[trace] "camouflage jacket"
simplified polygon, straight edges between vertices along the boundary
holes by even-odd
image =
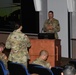
[[[8,60],[15,62],[23,63],[27,62],[28,56],[28,47],[32,46],[31,45],[29,38],[26,36],[28,35],[26,35],[20,31],[19,30],[15,30],[11,33],[10,34],[7,39],[6,42],[5,48],[6,47],[8,49],[12,48],[11,49],[11,52],[10,52]]]
[[[46,61],[42,60],[39,58],[38,58],[31,63],[36,64],[37,64],[47,68],[50,68],[51,67],[50,63],[49,63]]]
[[[49,33],[55,33],[55,38],[58,39],[58,34],[56,33],[60,31],[60,25],[58,20],[54,18],[53,19],[51,22],[50,19],[46,20],[43,27],[43,31]],[[47,30],[47,28],[46,27],[50,25],[54,26],[53,27],[53,30]]]
[[[3,61],[4,64],[7,69],[7,60],[8,62],[7,57],[4,53],[0,52],[0,60]]]

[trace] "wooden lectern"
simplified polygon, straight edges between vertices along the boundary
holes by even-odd
[[[30,57],[30,63],[32,63],[32,61],[36,59],[38,57],[41,50],[47,50],[49,54],[48,60],[46,61],[50,62],[50,63],[52,67],[56,66],[60,66],[61,54],[61,47],[60,40],[58,39],[42,39],[32,38],[34,39],[30,39],[32,45],[29,51]]]

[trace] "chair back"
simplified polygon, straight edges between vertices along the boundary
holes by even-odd
[[[49,75],[53,75],[53,71],[52,73],[51,69],[46,68],[40,65],[33,64],[29,64],[28,69],[30,74],[37,73],[35,74],[43,75],[47,75],[45,74]]]
[[[28,72],[27,68],[22,64],[18,63],[8,62],[8,69],[10,73],[10,75],[30,75]]]
[[[59,67],[52,67],[51,69],[54,74],[55,75],[61,75],[61,73],[63,70],[63,68]]]
[[[0,75],[9,75],[9,72],[6,68],[3,62],[3,61],[0,60]]]
[[[73,64],[76,70],[76,60],[71,60],[70,59],[69,64]]]

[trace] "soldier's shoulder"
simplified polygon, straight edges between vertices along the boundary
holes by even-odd
[[[45,22],[48,22],[49,20],[50,19],[46,19]]]
[[[0,53],[0,58],[1,58],[5,55],[3,53]]]
[[[54,18],[55,19],[53,20],[58,22],[58,19]]]
[[[15,33],[18,34],[18,35],[23,37],[27,36],[23,33],[21,32],[19,33]]]
[[[46,64],[47,66],[51,66],[51,65],[48,61]]]
[[[23,33],[23,35],[26,39],[27,38],[29,37],[27,35]]]
[[[38,58],[33,61],[34,62],[38,62],[39,59]]]

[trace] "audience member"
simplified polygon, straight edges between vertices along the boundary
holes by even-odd
[[[7,56],[3,53],[2,53],[5,47],[5,44],[2,42],[0,42],[0,60],[3,61],[4,64],[7,69],[7,60],[8,62]]]
[[[28,36],[23,33],[22,33],[21,29],[22,31],[22,25],[20,23],[16,23],[15,28],[15,30],[11,33],[9,35],[6,41],[6,45],[4,46],[8,49],[11,49],[8,59],[10,61],[19,63],[24,64],[27,68],[27,62],[29,58],[28,49],[29,47],[30,49],[31,44],[29,39]]]
[[[62,71],[61,75],[76,75],[76,70],[74,66],[75,65],[69,64],[65,66],[63,72]]]
[[[58,39],[58,34],[56,33],[60,31],[60,25],[58,20],[54,18],[54,12],[53,11],[49,11],[48,14],[49,19],[48,19],[44,22],[43,31],[47,33],[55,33],[55,39]]]
[[[47,68],[51,69],[51,67],[50,63],[49,63],[46,61],[48,57],[48,52],[46,50],[42,50],[40,53],[38,58],[31,63],[35,64],[40,65]]]

